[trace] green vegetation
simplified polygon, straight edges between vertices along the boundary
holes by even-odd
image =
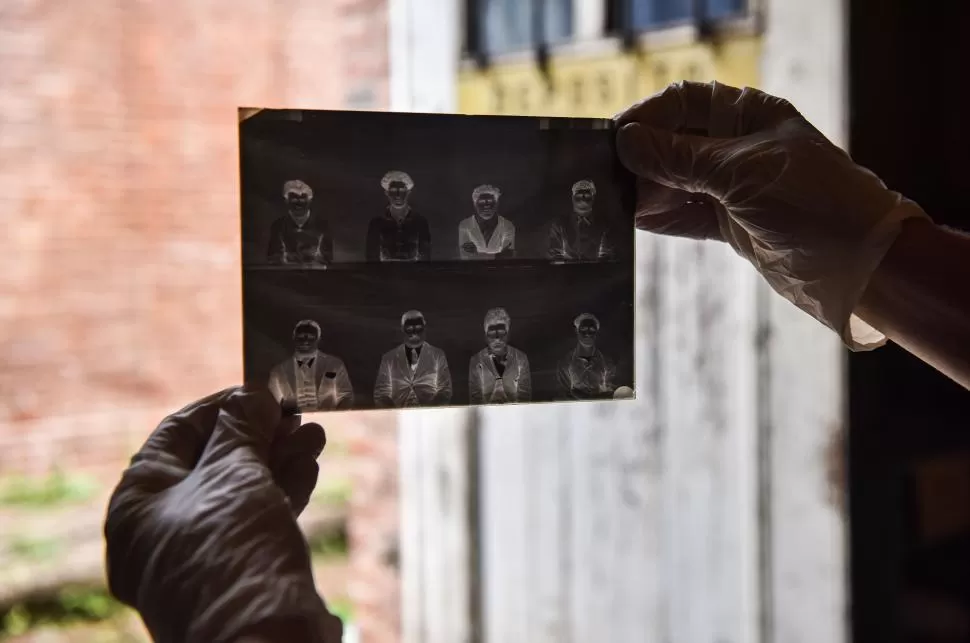
[[[308,536],[308,542],[311,554],[315,559],[322,560],[342,559],[346,557],[348,553],[348,539],[346,529],[343,525],[338,529],[334,530],[328,530],[321,533]]]
[[[43,508],[72,503],[78,503],[91,499],[98,490],[98,484],[92,479],[86,476],[66,473],[56,470],[49,475],[41,479],[22,476],[6,476],[0,479],[0,506],[15,507],[36,507]]]
[[[353,606],[348,600],[344,599],[345,600],[336,600],[332,602],[328,602],[327,606],[331,613],[341,619],[346,624],[353,621]]]
[[[333,480],[317,487],[312,497],[315,502],[327,505],[344,505],[348,503],[351,497],[352,487],[349,481],[345,480]]]
[[[11,538],[7,544],[10,552],[16,557],[32,561],[40,561],[48,559],[58,553],[61,549],[63,544],[59,539],[53,538],[35,538],[18,535]]]
[[[330,459],[340,455],[345,455],[350,453],[349,442],[342,440],[338,440],[340,441],[328,442],[325,449],[324,456],[326,459]]]
[[[66,588],[53,598],[25,601],[0,612],[0,640],[21,635],[30,630],[46,626],[64,627],[80,623],[102,622],[119,614],[126,608],[112,597],[103,589],[79,588]]]

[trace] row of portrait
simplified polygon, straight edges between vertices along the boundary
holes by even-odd
[[[265,254],[266,264],[299,268],[328,266],[334,262],[334,236],[325,211],[315,205],[314,190],[304,181],[294,179],[283,182],[281,207],[286,210],[271,223]],[[410,203],[415,181],[405,172],[392,169],[381,178],[380,185],[387,201],[384,211],[370,219],[364,242],[366,262],[411,262],[431,260],[432,243],[441,244],[438,239],[433,240],[428,220]],[[595,206],[596,186],[592,180],[582,179],[572,184],[570,191],[571,208],[549,220],[545,257],[552,262],[606,262],[618,260],[617,244],[623,242],[607,217],[599,214]],[[502,190],[497,186],[483,183],[471,191],[472,214],[457,222],[455,236],[444,243],[454,245],[454,254],[461,260],[501,260],[517,258],[515,222],[501,214]],[[456,205],[455,212],[464,209]]]
[[[446,406],[453,403],[452,371],[446,353],[426,340],[427,319],[421,311],[409,310],[400,317],[401,343],[384,353],[378,365],[372,397],[374,408],[399,408]],[[323,330],[317,320],[305,319],[296,324],[292,332],[292,355],[270,370],[268,386],[282,406],[291,411],[305,412],[354,409],[355,393],[344,359],[322,346]],[[469,402],[474,405],[532,402],[532,369],[527,352],[511,344],[512,320],[504,308],[492,308],[486,312],[482,326],[484,347],[470,358],[468,367]],[[597,339],[601,331],[600,319],[590,313],[582,313],[573,320],[575,344],[556,364],[557,400],[588,400],[632,397],[632,388],[616,381],[616,363],[598,348]]]

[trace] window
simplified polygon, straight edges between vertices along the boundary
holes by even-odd
[[[468,5],[472,50],[492,55],[532,50],[543,44],[552,45],[570,40],[573,33],[573,0],[472,0]]]
[[[504,54],[531,51],[543,45],[556,45],[574,40],[577,33],[576,21],[595,15],[599,16],[600,26],[594,30],[601,33],[604,26],[608,33],[623,33],[632,35],[638,32],[694,23],[698,21],[716,21],[744,16],[750,0],[466,0],[466,33],[467,53],[471,55],[481,54],[486,57]],[[576,16],[577,6],[582,10],[586,3],[596,4],[602,2],[599,11]]]
[[[703,17],[709,19],[721,19],[739,17],[745,13],[746,5],[746,0],[704,0],[703,5],[704,13]]]
[[[574,34],[573,23],[573,0],[538,0],[540,3],[543,44],[555,44],[569,41]]]
[[[697,20],[718,20],[742,15],[746,7],[746,0],[624,0],[628,4],[625,8],[629,17],[629,25],[635,30],[658,28],[675,24],[691,22]]]
[[[692,18],[693,10],[693,0],[631,0],[630,14],[630,26],[637,30],[666,26],[671,24],[688,21]]]

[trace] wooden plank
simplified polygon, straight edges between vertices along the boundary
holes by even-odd
[[[399,445],[400,461],[399,487],[401,507],[400,556],[402,591],[402,642],[407,643],[417,643],[424,640],[423,625],[425,610],[424,606],[423,575],[424,555],[422,527],[426,512],[423,505],[422,487],[424,483],[422,448],[422,429],[420,425],[399,417]]]
[[[768,485],[762,491],[766,498],[765,544],[768,548],[765,640],[789,643],[820,641],[839,643],[848,639],[846,519],[829,486],[830,462],[842,456],[845,351],[836,335],[765,287],[764,315],[769,325],[767,370],[764,377],[767,418]],[[845,0],[820,0],[809,5],[797,0],[771,0],[766,12],[766,34],[762,89],[789,98],[810,121],[837,144],[845,145],[847,137]]]
[[[625,410],[628,428],[617,435],[618,450],[622,457],[617,512],[619,530],[614,573],[615,601],[618,606],[615,636],[621,641],[643,641],[645,632],[660,632],[660,597],[664,592],[659,574],[662,514],[662,470],[663,409],[661,373],[662,331],[663,280],[667,269],[661,237],[640,233],[636,237],[637,267],[635,336],[637,405]]]
[[[469,478],[468,454],[471,431],[471,412],[466,409],[436,409],[400,414],[401,464],[403,615],[403,640],[407,643],[472,643],[475,621],[472,608],[473,553],[471,549],[473,533],[469,527],[469,507],[472,482]]]
[[[514,641],[528,629],[528,615],[533,605],[527,600],[527,585],[530,574],[527,545],[531,540],[524,517],[528,510],[526,502],[528,492],[527,459],[530,454],[525,447],[525,439],[531,434],[522,415],[528,414],[528,406],[502,409],[479,409],[481,456],[480,488],[482,513],[481,526],[482,569],[481,576],[484,594],[484,633],[486,641]]]
[[[746,265],[727,246],[675,239],[663,241],[671,268],[664,281],[662,380],[663,426],[664,544],[661,555],[665,571],[666,598],[663,641],[751,641],[756,620],[756,576],[750,571],[757,554],[751,537],[756,522],[754,464],[755,370],[753,289],[754,279]]]
[[[771,628],[769,640],[795,643],[821,640],[837,642],[847,640],[846,554],[845,550],[846,526],[840,503],[834,502],[829,483],[830,453],[841,457],[842,449],[832,441],[840,439],[843,401],[841,366],[843,358],[841,346],[826,329],[779,297],[770,299],[771,318],[770,367],[771,460],[770,519],[766,526],[770,531],[771,555]]]
[[[388,0],[389,31],[388,36],[390,75],[389,80],[390,105],[393,111],[451,113],[458,107],[456,86],[459,69],[462,27],[462,4],[451,0]],[[429,25],[437,26],[429,30]]]
[[[593,640],[640,641],[656,627],[658,507],[655,414],[645,395],[640,400],[622,403],[564,404],[482,409],[482,536],[486,642],[549,641],[564,642]],[[639,360],[637,388],[654,386],[645,374],[650,360]],[[654,346],[638,332],[637,351],[654,355]],[[638,296],[651,302],[651,291],[641,279]],[[637,320],[641,329],[654,328],[651,324]],[[650,239],[639,242],[649,247]]]
[[[568,630],[568,613],[564,608],[568,595],[566,584],[568,562],[563,553],[569,549],[570,532],[563,529],[563,519],[569,516],[567,465],[563,457],[570,444],[571,427],[539,419],[537,408],[527,414],[516,414],[517,419],[532,420],[516,429],[522,432],[526,443],[525,454],[547,454],[547,457],[539,458],[527,470],[529,475],[528,486],[536,491],[527,495],[529,505],[526,516],[529,557],[531,564],[528,589],[534,600],[528,632],[530,640],[539,643],[558,643],[564,639]]]

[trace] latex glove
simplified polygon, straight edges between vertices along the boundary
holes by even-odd
[[[319,472],[316,460],[326,444],[323,429],[314,423],[299,427],[299,418],[282,419],[280,407],[268,392],[246,392],[236,387],[205,398],[164,419],[130,463],[110,501],[105,527],[108,584],[111,591],[120,600],[138,610],[151,636],[160,643],[229,643],[241,640],[277,640],[340,643],[342,632],[341,620],[330,614],[315,589],[308,546],[295,519],[308,502]]]
[[[846,345],[855,350],[876,348],[887,339],[852,314],[878,265],[898,235],[904,219],[928,216],[914,203],[887,188],[876,175],[858,165],[811,125],[789,102],[752,88],[739,89],[718,83],[681,82],[616,115],[618,153],[624,165],[639,178],[636,226],[644,230],[693,238],[721,238],[752,263],[777,293],[840,334]]]

